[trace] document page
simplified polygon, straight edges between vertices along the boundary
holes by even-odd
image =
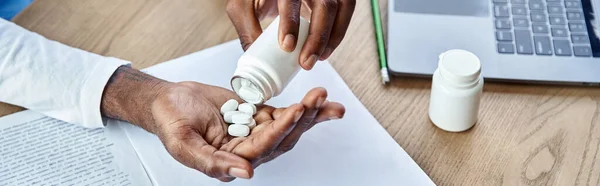
[[[98,186],[107,185],[139,185],[150,182],[143,171],[132,175],[144,175],[134,177],[115,162],[115,157],[112,152],[114,144],[106,136],[104,129],[89,129],[47,117],[33,111],[25,111],[0,118],[0,185],[93,185]],[[137,157],[133,155],[137,162]]]
[[[301,71],[281,95],[266,103],[276,106],[287,106],[300,101],[306,92],[315,87],[324,87],[328,90],[329,100],[340,102],[346,106],[345,119],[321,123],[304,134],[293,150],[257,168],[254,177],[250,180],[238,179],[230,183],[223,183],[208,177],[197,171],[186,167],[172,158],[157,137],[137,127],[121,122],[133,146],[138,154],[154,184],[158,186],[183,185],[195,185],[210,186],[225,185],[248,186],[252,185],[261,186],[316,186],[325,185],[362,186],[372,185],[379,186],[389,186],[408,185],[412,186],[435,185],[423,171],[394,140],[360,102],[328,62],[319,62],[312,71]],[[230,79],[236,67],[237,60],[243,52],[237,40],[164,63],[144,70],[148,73],[169,81],[194,81],[229,88]]]

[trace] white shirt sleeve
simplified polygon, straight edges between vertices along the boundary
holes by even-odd
[[[102,56],[78,49],[47,39],[42,36],[27,30],[11,22],[0,19],[0,101],[27,108],[57,119],[91,128],[104,127],[100,111],[101,98],[106,84],[118,67],[131,64],[129,62],[115,58]]]

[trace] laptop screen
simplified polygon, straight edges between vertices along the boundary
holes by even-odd
[[[594,4],[593,0],[582,0],[582,4],[586,21],[586,24],[589,36],[591,46],[594,58],[595,57],[600,57],[600,15],[600,11],[596,10],[595,11],[595,7],[599,7],[599,3]]]

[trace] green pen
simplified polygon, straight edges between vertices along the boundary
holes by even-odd
[[[385,50],[385,45],[383,35],[383,31],[380,13],[379,5],[378,0],[371,0],[374,23],[376,35],[377,44],[379,57],[380,72],[381,72],[382,81],[384,85],[388,83],[390,81],[389,74],[387,67],[386,55]]]

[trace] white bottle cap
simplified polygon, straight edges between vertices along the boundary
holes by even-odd
[[[441,54],[439,57],[439,62],[438,67],[440,74],[445,79],[457,85],[463,85],[467,86],[477,82],[480,76],[481,70],[481,65],[478,57],[472,53],[467,51],[458,49],[454,49]]]

